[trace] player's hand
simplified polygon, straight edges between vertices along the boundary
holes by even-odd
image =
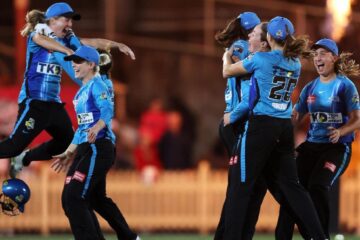
[[[95,124],[93,127],[92,127],[87,130],[87,135],[88,133],[87,138],[89,143],[94,143],[96,140],[98,133],[100,130],[100,128],[99,130]]]
[[[329,133],[328,131],[329,139],[332,143],[337,143],[339,139],[341,136],[341,130],[339,129],[337,129],[333,127],[328,127]]]
[[[70,164],[74,157],[74,153],[70,152],[71,151],[67,151],[61,154],[57,155],[56,155],[52,157],[54,160],[52,164],[51,163],[51,168],[56,172],[58,173],[62,171],[62,170],[65,171],[67,170]]]
[[[66,48],[66,53],[68,56],[74,54],[74,51],[72,49],[68,48]]]
[[[234,50],[233,46],[231,47],[226,49],[223,56],[223,61],[225,61],[225,59],[230,60],[231,60],[232,63],[232,59],[231,57],[233,54],[233,50]]]
[[[48,25],[44,23],[39,23],[35,25],[34,30],[36,33],[52,38],[56,37],[54,33]]]
[[[224,124],[224,126],[226,126],[230,124],[230,114],[232,113],[225,113],[223,118]]]
[[[131,59],[134,60],[136,59],[135,56],[134,52],[126,45],[121,43],[118,43],[117,46],[119,50],[120,51],[125,54],[129,56],[130,56]]]
[[[65,38],[68,39],[69,39],[73,36],[75,36],[75,34],[71,28],[70,28],[66,29],[66,31]]]
[[[291,115],[291,119],[294,126],[295,125],[298,123],[299,117],[299,112],[294,109],[296,108],[294,108]]]

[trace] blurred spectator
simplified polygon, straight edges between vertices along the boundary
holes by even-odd
[[[159,157],[157,146],[159,141],[166,129],[167,119],[166,114],[163,108],[163,101],[159,98],[153,98],[150,103],[148,109],[141,115],[139,129],[139,142],[134,152],[135,158],[136,170],[143,171],[145,167],[150,166],[154,167],[158,170],[162,168],[161,163]]]
[[[163,148],[162,152],[163,156],[163,161],[169,164],[171,160],[170,155],[172,154],[174,159],[172,161],[174,165],[169,165],[165,168],[170,169],[179,169],[188,168],[194,166],[193,154],[194,146],[196,139],[196,119],[194,115],[189,108],[179,97],[174,97],[169,100],[168,109],[169,113],[173,115],[169,119],[169,120],[173,126],[168,130],[166,138],[170,141],[173,141],[166,144],[173,149],[173,153]],[[177,134],[175,128],[179,128],[181,129]],[[181,153],[180,152],[182,148],[185,152]],[[181,161],[180,154],[184,157]],[[165,155],[167,155],[167,160],[165,160]]]
[[[0,99],[0,135],[9,136],[11,133],[15,124],[17,116],[18,110],[18,106],[16,101],[13,101],[4,99]]]
[[[178,111],[182,116],[182,131],[190,140],[192,144],[191,149],[196,139],[196,120],[194,115],[186,105],[181,99],[177,97],[173,97],[173,98],[169,100],[169,104],[168,108],[169,110]],[[192,148],[191,151],[192,153]]]
[[[135,167],[134,158],[133,153],[137,143],[138,139],[138,135],[136,127],[130,122],[119,123],[119,121],[113,119],[112,123],[112,127],[117,139],[116,144],[116,155],[115,162],[113,166],[114,169],[134,169]]]
[[[0,99],[0,140],[2,140],[9,136],[11,133],[15,124],[18,110],[18,105],[16,101],[9,100],[5,99]],[[9,169],[9,162],[8,160],[0,159],[0,176],[7,176]]]
[[[183,118],[182,114],[178,111],[170,111],[168,114],[168,119],[167,123],[168,127],[167,131],[164,134],[159,143],[159,152],[161,161],[165,170],[178,170],[190,168],[192,165],[192,144],[193,142],[189,134],[183,130]]]
[[[211,168],[216,169],[226,169],[228,168],[229,160],[228,154],[226,149],[220,138],[217,137],[214,142],[206,159],[209,159],[211,166]]]

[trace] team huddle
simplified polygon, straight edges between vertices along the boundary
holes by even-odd
[[[325,38],[319,40],[309,48],[307,37],[294,37],[295,29],[290,20],[279,15],[268,22],[262,22],[254,12],[244,12],[229,22],[225,29],[216,34],[215,38],[226,50],[223,56],[223,77],[227,79],[225,95],[226,109],[219,127],[219,133],[229,154],[229,171],[227,191],[219,223],[215,235],[214,240],[241,240],[253,238],[261,204],[267,188],[281,206],[274,238],[281,240],[291,240],[295,223],[304,239],[329,239],[329,190],[348,166],[351,154],[351,144],[354,139],[354,131],[360,128],[360,108],[358,92],[354,84],[348,77],[359,75],[359,65],[349,58],[350,53],[340,53],[336,44],[333,40]],[[300,58],[312,58],[316,70],[319,76],[304,87],[296,104],[292,107],[291,97],[299,79],[301,67]],[[298,124],[308,113],[310,117],[310,124],[306,139],[296,150],[298,154],[295,159],[293,126]]]

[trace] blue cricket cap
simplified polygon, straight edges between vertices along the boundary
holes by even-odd
[[[324,38],[319,40],[310,48],[313,49],[324,48],[329,51],[333,53],[334,55],[338,56],[338,48],[336,43],[332,39]]]
[[[251,12],[243,12],[237,17],[239,20],[241,25],[245,30],[249,30],[249,29],[253,28],[261,22],[259,18],[256,14],[257,13]]]
[[[243,40],[240,40],[236,41],[232,44],[233,50],[234,48],[233,52],[233,56],[235,56],[239,58],[240,60],[241,58],[241,56],[244,50],[244,46],[245,47],[243,42],[241,41]]]
[[[285,40],[287,36],[292,35],[295,33],[294,27],[290,20],[284,17],[278,16],[269,21],[267,28],[268,32],[274,39],[279,40]]]
[[[64,2],[53,3],[46,11],[45,14],[45,19],[48,20],[51,18],[59,16],[63,16],[66,17],[71,18],[74,20],[80,20],[81,18],[80,14],[76,13],[70,6],[70,5]]]
[[[84,45],[82,46],[81,46],[76,50],[74,54],[67,56],[64,57],[65,62],[66,61],[70,61],[78,59],[83,60],[90,62],[94,62],[97,65],[99,65],[99,55],[98,51],[94,48],[89,46]]]

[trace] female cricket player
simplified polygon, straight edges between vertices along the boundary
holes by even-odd
[[[100,209],[107,214],[111,214],[113,221],[118,221],[123,224],[116,224],[119,228],[117,231],[119,239],[131,240],[140,239],[129,227],[120,211],[116,205],[110,198],[106,197],[106,176],[114,160],[114,147],[115,137],[111,129],[111,121],[113,114],[113,103],[107,86],[98,74],[99,56],[98,52],[94,48],[87,46],[82,46],[77,49],[73,55],[65,57],[66,62],[71,60],[75,73],[75,77],[81,80],[83,84],[77,93],[73,101],[78,121],[78,128],[71,143],[66,150],[61,154],[54,156],[55,162],[51,165],[57,172],[65,167],[73,159],[66,178],[62,196],[62,203],[65,213],[69,220],[72,231],[76,239],[97,239],[97,227],[94,225],[91,207]]]
[[[29,166],[32,161],[41,161],[50,160],[52,155],[62,152],[71,141],[73,134],[71,123],[67,113],[64,109],[59,95],[62,70],[65,70],[68,74],[80,87],[82,83],[74,77],[74,73],[70,63],[63,60],[64,54],[70,54],[84,43],[102,49],[118,48],[122,52],[134,59],[135,56],[131,49],[124,44],[104,39],[83,39],[79,40],[71,30],[72,24],[72,20],[80,20],[80,15],[74,12],[72,8],[66,3],[59,2],[50,6],[45,13],[38,10],[32,10],[27,15],[27,24],[21,34],[28,37],[27,60],[27,68],[21,92],[19,98],[19,106],[20,110],[17,123],[13,133],[8,139],[0,143],[0,157],[11,157],[11,163],[10,176],[14,177],[22,170],[23,166]],[[31,150],[22,152],[28,145],[42,130],[48,131],[53,138],[50,141],[46,142]],[[38,107],[31,107],[36,104]]]
[[[243,132],[239,132],[236,136],[236,138],[231,155],[231,160],[232,164],[230,164],[229,171],[228,188],[225,202],[226,202],[227,211],[231,212],[225,216],[223,212],[222,218],[227,219],[228,223],[223,225],[231,228],[231,218],[237,216],[237,213],[231,211],[229,205],[234,204],[232,200],[234,194],[243,194],[239,191],[237,191],[237,186],[240,182],[238,178],[239,174],[239,161],[234,159],[239,159],[241,144],[241,137]],[[259,178],[256,183],[252,194],[247,217],[248,220],[244,229],[241,239],[245,240],[252,239],[255,232],[255,228],[259,213],[262,201],[266,193],[267,187],[263,178]],[[239,121],[244,125],[248,118],[249,110],[249,85],[251,80],[244,80],[240,82],[241,86],[241,100],[231,111],[224,114],[224,125],[227,126]],[[266,39],[267,31],[267,22],[259,23],[249,34],[248,47],[250,54],[260,51],[269,51],[270,49]],[[223,239],[223,231],[221,236],[217,230],[215,239]]]
[[[319,76],[304,87],[302,91],[299,99],[293,110],[293,121],[295,124],[301,121],[308,112],[310,119],[310,127],[305,141],[296,149],[298,153],[297,160],[298,175],[301,183],[309,192],[318,214],[323,229],[328,239],[330,239],[329,228],[329,218],[330,214],[329,197],[329,191],[333,185],[346,169],[349,163],[351,156],[351,145],[354,140],[354,131],[360,128],[360,112],[359,95],[355,85],[347,76],[355,76],[359,75],[359,65],[348,57],[352,54],[346,53],[339,54],[338,46],[333,40],[324,38],[318,41],[312,46],[314,53],[313,62]],[[277,239],[292,239],[294,219],[281,207],[276,232]]]
[[[240,169],[238,178],[241,183],[237,189],[243,193],[238,195],[234,201],[233,211],[237,211],[238,215],[232,223],[238,231],[225,232],[225,239],[241,239],[241,233],[245,225],[250,197],[257,179],[262,172],[266,172],[270,181],[267,181],[269,189],[276,189],[277,193],[272,192],[277,201],[281,204],[288,204],[301,225],[310,235],[314,239],[325,239],[316,211],[308,193],[299,183],[296,171],[296,166],[294,158],[294,148],[293,129],[291,121],[291,95],[299,77],[301,66],[299,57],[307,52],[307,41],[302,38],[294,38],[294,27],[289,19],[282,17],[275,17],[268,24],[267,40],[271,48],[271,52],[258,52],[242,61],[232,64],[231,59],[231,50],[224,53],[223,60],[223,73],[224,77],[234,76],[252,73],[258,84],[259,92],[259,98],[245,127],[240,156]],[[279,155],[275,158],[268,159],[274,150]]]

